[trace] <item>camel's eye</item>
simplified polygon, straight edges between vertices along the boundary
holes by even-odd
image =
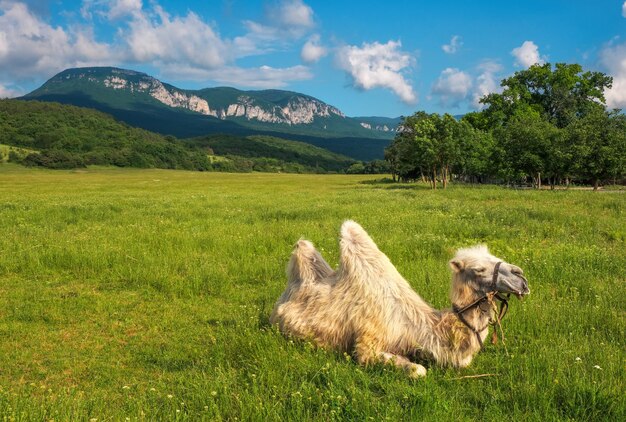
[[[484,267],[476,267],[475,269],[474,267],[474,272],[480,274],[485,272],[486,270],[486,268]]]

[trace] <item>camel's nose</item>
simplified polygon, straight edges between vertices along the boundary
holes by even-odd
[[[520,278],[522,281],[522,295],[526,295],[530,294],[530,288],[529,290],[528,282],[526,278],[520,274],[516,274],[516,276]]]

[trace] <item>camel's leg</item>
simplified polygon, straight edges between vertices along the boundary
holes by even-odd
[[[379,359],[388,365],[390,363],[402,369],[412,378],[417,378],[421,377],[426,376],[427,372],[426,368],[419,364],[412,362],[406,357],[386,352],[379,352]]]
[[[380,351],[376,351],[370,346],[362,344],[357,344],[355,349],[358,362],[365,365],[380,362],[387,364],[391,364],[403,370],[412,378],[417,378],[425,376],[427,372],[425,367],[419,364],[412,362],[406,357],[392,353]]]

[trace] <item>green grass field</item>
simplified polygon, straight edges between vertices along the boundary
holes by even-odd
[[[46,171],[0,163],[0,416],[5,420],[297,420],[626,420],[626,300],[625,195],[619,192],[559,191],[518,191],[495,187],[456,187],[432,192],[425,186],[381,183],[368,176],[197,173],[180,171],[97,169],[77,171]],[[337,231],[344,218],[359,221],[416,290],[436,308],[448,307],[449,270],[447,263],[457,248],[484,241],[496,255],[525,269],[532,293],[524,302],[513,300],[504,324],[508,353],[502,345],[490,345],[463,371],[430,366],[426,379],[411,380],[390,366],[360,367],[349,356],[316,348],[308,343],[286,339],[267,323],[271,308],[286,284],[284,269],[295,241],[302,236],[312,240],[334,266],[338,259]],[[497,374],[481,378],[459,378],[478,374]]]

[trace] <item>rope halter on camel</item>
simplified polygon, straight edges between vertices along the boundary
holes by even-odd
[[[492,340],[492,344],[497,344],[497,333],[495,325],[499,326],[502,336],[502,343],[505,344],[505,338],[501,323],[508,310],[508,300],[511,294],[507,294],[506,298],[502,296],[496,289],[501,261],[495,264],[491,286],[491,290],[483,296],[460,309],[456,304],[453,304],[453,311],[462,323],[474,333],[482,350],[484,346],[480,333],[486,329],[489,325],[494,325],[494,330]],[[482,313],[494,311],[495,320],[490,312],[488,323],[480,329],[477,329],[468,322],[462,313],[478,307]],[[484,302],[488,305],[487,309],[483,309],[482,305]],[[499,311],[495,299],[500,302]]]

